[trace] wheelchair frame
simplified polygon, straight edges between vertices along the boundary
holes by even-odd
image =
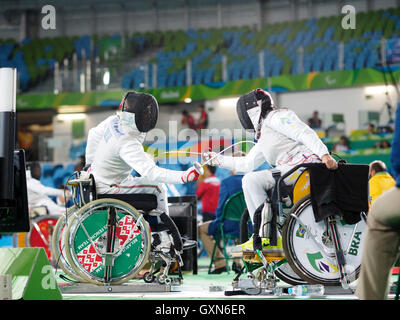
[[[292,217],[302,225],[304,225],[299,217],[292,213],[288,216],[285,216],[283,212],[283,205],[284,201],[282,197],[282,191],[284,180],[301,168],[305,168],[305,170],[315,164],[313,163],[306,163],[297,165],[281,176],[280,173],[274,175],[276,182],[270,193],[269,198],[267,202],[269,206],[270,210],[269,218],[267,222],[270,226],[269,235],[270,237],[272,229],[273,230],[277,231],[277,229],[283,230],[288,221],[288,217]],[[276,285],[276,282],[274,268],[276,261],[269,262],[264,256],[259,248],[254,254],[259,257],[260,263],[256,266],[252,266],[249,268],[248,277],[256,287],[272,290]],[[346,263],[342,246],[338,233],[336,222],[338,218],[330,217],[325,219],[329,228],[335,248],[335,254],[334,254],[340,273],[340,283],[344,289],[348,289],[351,282],[346,272]],[[263,267],[263,279],[265,280],[256,284],[254,279],[256,278],[251,272],[261,266]],[[241,273],[234,279],[234,283],[238,288],[238,283]],[[311,241],[313,241],[319,245],[318,241],[312,237],[312,233],[306,230],[311,237]],[[301,172],[292,188],[292,193],[298,180],[303,173]],[[361,218],[366,222],[366,215],[361,214]],[[258,234],[259,229],[252,231]],[[302,272],[304,279],[306,280],[306,275]],[[276,245],[276,241],[274,244],[271,239],[271,245]],[[291,212],[295,205],[296,204],[292,204]],[[355,227],[354,229],[351,238],[354,236]],[[275,222],[275,225],[274,225],[270,222]],[[253,263],[247,263],[250,265]]]
[[[146,220],[145,215],[149,213],[142,210],[137,210],[132,206],[126,202],[109,197],[96,200],[97,195],[94,178],[91,174],[88,178],[82,178],[76,172],[76,179],[68,180],[66,184],[72,187],[73,200],[77,210],[72,212],[70,218],[60,219],[60,223],[69,224],[68,229],[64,231],[63,235],[66,246],[70,249],[73,242],[69,233],[73,224],[75,223],[75,232],[78,227],[81,227],[90,243],[96,252],[102,259],[102,263],[104,267],[104,275],[103,279],[93,279],[82,271],[78,261],[67,249],[64,261],[60,261],[63,270],[69,270],[67,274],[79,282],[83,281],[99,285],[106,284],[121,284],[129,280],[134,276],[149,262],[151,265],[150,270],[143,275],[143,280],[148,283],[155,280],[160,284],[170,285],[173,279],[176,284],[181,284],[182,278],[181,267],[183,263],[181,256],[181,252],[176,249],[174,244],[174,240],[181,240],[180,235],[178,239],[173,236],[169,235],[171,246],[169,252],[156,249],[151,240],[152,235],[150,231]],[[130,211],[136,212],[137,219],[134,223],[135,225],[129,232],[127,239],[116,252],[114,246],[116,234],[116,225],[117,223],[116,210],[112,205],[108,206],[107,215],[107,237],[105,252],[100,252],[94,243],[79,217],[89,212],[88,217],[90,216],[91,205],[94,202],[100,205],[109,202],[118,202],[125,204],[125,214],[133,215]],[[148,238],[145,242],[146,247],[142,249],[144,256],[134,274],[130,274],[126,279],[124,277],[116,281],[112,277],[112,270],[114,266],[115,259],[119,257],[124,250],[130,240],[133,233],[136,232],[139,225],[143,227],[140,232],[144,232],[144,235],[148,234]],[[175,279],[169,277],[169,272],[170,268],[173,263],[177,263],[179,276]],[[156,265],[159,261],[166,266],[155,278],[155,273],[158,272]],[[53,250],[59,256],[63,254],[63,250]],[[179,232],[175,226],[176,230],[168,230],[171,232]],[[63,262],[69,264],[68,266],[63,266]],[[55,239],[54,243],[58,243],[59,239]],[[172,220],[167,222],[173,224],[173,221]],[[153,209],[151,212],[158,211]],[[59,229],[63,226],[57,226]],[[168,218],[163,217],[164,220]]]

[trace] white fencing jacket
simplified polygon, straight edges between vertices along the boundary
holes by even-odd
[[[38,180],[32,177],[30,170],[26,170],[27,189],[27,193],[29,206],[34,207],[38,207],[46,205],[49,201],[54,202],[48,196],[63,196],[65,192],[61,189],[58,189],[45,186]]]
[[[245,157],[238,157],[220,156],[218,159],[222,167],[240,172],[250,172],[256,169],[265,161],[274,166],[295,166],[305,159],[312,156],[318,156],[320,160],[324,154],[330,154],[327,148],[317,135],[315,131],[299,119],[297,115],[292,111],[287,109],[278,109],[270,112],[262,124],[261,133],[261,137]]]
[[[120,184],[122,181],[130,176],[133,169],[141,175],[151,181],[162,183],[179,184],[183,183],[181,177],[184,172],[180,171],[170,170],[158,167],[150,156],[144,151],[143,144],[145,138],[145,134],[140,132],[133,126],[124,125],[117,115],[112,115],[100,123],[101,124],[89,130],[86,151],[86,163],[91,164],[91,172],[94,176],[97,183],[105,185]]]

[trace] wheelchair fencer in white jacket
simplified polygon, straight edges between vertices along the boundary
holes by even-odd
[[[157,198],[158,209],[168,215],[168,195],[165,183],[172,184],[181,184],[197,180],[201,173],[198,168],[192,167],[185,171],[168,170],[157,166],[151,156],[144,151],[143,144],[147,132],[154,128],[157,122],[158,114],[158,104],[155,98],[150,94],[131,91],[125,94],[116,115],[110,116],[95,127],[89,130],[85,158],[90,167],[87,172],[92,174],[95,178],[97,193],[102,194],[115,194],[138,193],[154,194]],[[133,177],[131,173],[133,169],[140,174],[140,177]]]
[[[308,125],[301,121],[295,113],[288,109],[276,109],[272,98],[269,93],[261,89],[256,89],[247,94],[240,97],[237,103],[237,112],[242,125],[247,130],[255,131],[257,142],[245,157],[235,157],[219,155],[213,152],[205,152],[202,156],[204,161],[210,160],[210,165],[219,166],[227,169],[245,173],[242,182],[242,186],[249,215],[252,221],[257,208],[265,202],[267,190],[273,188],[275,182],[270,169],[259,171],[253,171],[266,161],[276,169],[280,171],[282,175],[298,164],[305,163],[316,163],[321,162],[325,163],[328,169],[337,169],[337,163],[330,155],[327,148],[317,135]],[[295,183],[288,177],[284,183],[291,184]]]

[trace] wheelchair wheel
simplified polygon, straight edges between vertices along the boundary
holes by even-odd
[[[337,285],[341,284],[340,274],[336,259],[335,248],[327,229],[325,220],[316,223],[309,194],[296,203],[290,212],[297,217],[290,216],[286,222],[283,231],[283,245],[286,257],[293,270],[303,279],[312,284]],[[366,224],[362,218],[357,224],[351,225],[346,224],[343,220],[338,217],[337,225],[337,232],[344,252],[344,256],[346,263],[346,271],[348,279],[352,282],[357,278],[360,270],[361,262],[361,255],[363,247],[363,240]],[[314,236],[319,245],[313,240]]]
[[[76,280],[82,282],[83,280],[70,265],[66,258],[65,246],[64,239],[64,233],[71,220],[71,219],[78,210],[77,206],[72,206],[74,207],[69,208],[66,215],[62,215],[58,220],[56,225],[54,229],[52,240],[52,254],[54,258],[55,264],[56,267],[60,267],[67,275]],[[67,215],[67,223],[65,221]]]
[[[137,222],[141,215],[137,210],[125,202],[114,199],[105,198],[90,202],[81,208],[72,218],[64,237],[67,259],[70,264],[79,275],[88,282],[96,284],[103,284],[107,282],[115,284],[119,284],[127,281],[132,278],[143,268],[147,261],[150,249],[151,240],[151,236],[147,222],[142,217],[137,226]],[[108,210],[115,210],[116,214],[116,231],[113,243],[113,264],[108,282],[105,279],[105,259],[107,236]]]
[[[276,264],[276,268],[274,271],[277,277],[286,283],[290,284],[295,286],[296,285],[306,284],[308,282],[304,281],[296,272],[295,273],[288,262],[286,258],[284,258]]]
[[[293,285],[299,285],[307,283],[293,271],[286,258],[284,258],[276,263],[274,266],[274,273],[278,278],[286,283]],[[249,216],[248,210],[245,210],[242,215],[240,223],[240,239],[241,243],[246,242],[249,238],[248,224]]]
[[[52,236],[57,222],[60,216],[50,215],[46,215],[44,216],[40,216],[32,220],[30,230],[27,234],[25,238],[25,243],[26,247],[43,247],[47,255],[50,262],[54,262],[54,258],[52,255],[51,248]]]

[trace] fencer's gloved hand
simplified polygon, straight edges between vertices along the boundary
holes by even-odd
[[[206,163],[211,166],[221,166],[221,158],[219,157],[220,155],[214,152],[210,151],[206,152],[203,152],[202,155],[202,162],[205,163]]]
[[[201,174],[204,174],[204,171],[201,165],[197,162],[195,162],[193,166],[188,169],[182,174],[181,179],[183,183],[186,183],[196,181]]]

